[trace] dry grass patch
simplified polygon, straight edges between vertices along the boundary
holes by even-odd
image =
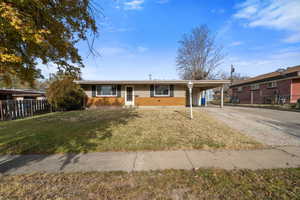
[[[189,114],[189,110],[183,109],[174,110],[160,109],[155,110],[137,110],[138,115],[139,117],[132,120],[127,123],[117,127],[114,127],[112,131],[113,135],[125,134],[130,139],[132,147],[137,146],[142,146],[147,150],[153,150],[166,149],[170,150],[181,149],[214,149],[218,148],[229,149],[243,149],[260,147],[261,145],[244,135],[235,130],[232,129],[225,124],[215,119],[207,113],[198,110],[194,112],[194,119],[192,120],[188,119]]]
[[[237,199],[241,200],[246,199],[257,200],[266,199],[278,199],[282,200],[299,199],[300,195],[300,169],[294,169],[256,170],[258,171],[244,170],[236,170],[230,171],[211,169],[202,169],[193,171],[177,170],[172,170],[145,172],[123,173],[124,172],[88,173],[52,174],[39,174],[12,176],[4,176],[0,178],[0,199],[25,199],[29,200],[34,199],[44,200],[49,199],[138,199],[142,200],[155,199]]]
[[[0,122],[0,153],[49,153],[72,152],[111,151],[164,150],[187,149],[215,149],[219,148],[228,149],[245,149],[262,147],[262,145],[235,130],[232,129],[223,123],[218,121],[206,113],[199,110],[195,111],[193,120],[188,119],[188,110],[184,109],[137,110],[129,109],[108,109],[104,110],[94,110],[54,113],[28,119],[4,122]]]

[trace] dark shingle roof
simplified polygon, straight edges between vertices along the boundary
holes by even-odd
[[[39,94],[43,95],[46,93],[43,91],[34,90],[30,89],[22,89],[6,88],[0,88],[0,93],[13,94]]]
[[[231,85],[231,87],[236,86],[252,83],[260,81],[267,80],[269,79],[278,77],[278,79],[283,78],[288,74],[290,74],[295,73],[295,77],[300,75],[296,74],[298,72],[300,72],[300,65],[297,66],[291,67],[290,67],[284,70],[276,71],[269,73],[264,74],[254,77],[248,79],[235,82]]]

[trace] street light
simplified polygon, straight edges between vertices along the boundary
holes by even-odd
[[[191,80],[190,80],[187,85],[188,85],[189,91],[189,95],[190,99],[189,97],[190,103],[190,118],[193,119],[192,104],[192,92],[193,84]]]

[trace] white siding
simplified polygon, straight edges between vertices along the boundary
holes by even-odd
[[[134,95],[138,96],[139,97],[150,97],[150,85],[133,85],[134,87]],[[182,85],[174,85],[174,97],[185,97],[186,95],[186,86]],[[92,97],[92,85],[83,85],[82,88],[83,88],[85,92],[88,97]],[[125,97],[125,86],[127,85],[122,85],[121,90],[121,96],[124,97]]]

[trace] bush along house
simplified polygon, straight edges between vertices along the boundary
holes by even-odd
[[[146,106],[186,106],[190,103],[188,84],[191,81],[185,80],[143,80],[121,81],[115,80],[109,81],[105,80],[99,81],[80,80],[75,82],[81,85],[87,96],[86,107],[91,108],[91,107],[108,106],[137,106],[141,107]],[[203,91],[214,88],[220,88],[223,94],[223,86],[231,82],[227,80],[191,80],[193,86],[192,91],[192,106],[199,106],[201,103],[201,96]]]
[[[241,81],[235,82],[230,86],[231,90],[231,99],[232,103],[251,104],[274,104],[297,103],[298,98],[300,100],[300,66],[295,66],[284,69],[280,69],[274,72],[269,73],[265,74]]]

